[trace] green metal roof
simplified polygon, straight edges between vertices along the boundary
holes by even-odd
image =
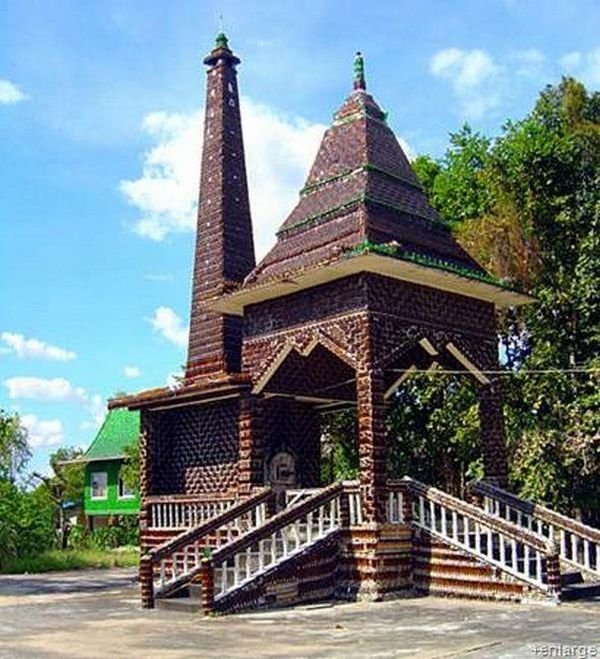
[[[94,461],[106,459],[116,459],[124,456],[124,449],[133,444],[138,440],[140,428],[140,411],[131,411],[122,408],[109,410],[96,437],[82,458],[82,461]]]

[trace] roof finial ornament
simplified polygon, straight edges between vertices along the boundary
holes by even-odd
[[[216,41],[215,48],[218,49],[220,48],[229,49],[228,40],[225,33],[224,24],[224,20],[223,15],[224,14],[220,13],[218,18],[219,26],[219,31],[216,37]]]
[[[354,61],[354,79],[353,86],[355,90],[366,90],[366,85],[364,71],[364,60],[360,51],[357,51]]]
[[[220,31],[217,36],[216,38],[216,42],[215,47],[218,48],[222,48],[229,49],[228,43],[228,39],[223,31]]]

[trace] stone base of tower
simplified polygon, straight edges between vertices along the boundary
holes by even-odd
[[[340,545],[340,552],[337,596],[342,599],[355,599],[373,601],[380,600],[393,593],[408,592],[412,585],[412,530],[407,524],[376,524],[353,527],[344,532]]]

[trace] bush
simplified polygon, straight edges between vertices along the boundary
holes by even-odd
[[[12,559],[2,566],[0,572],[7,574],[35,573],[66,570],[120,567],[133,567],[138,565],[139,559],[139,552],[135,549],[130,549],[126,551],[103,551],[95,549],[75,550],[60,550],[56,549],[43,552],[38,555]]]
[[[89,549],[108,550],[119,547],[126,546],[139,546],[139,527],[137,517],[131,516],[121,516],[112,518],[108,526],[98,528],[91,532],[81,525],[73,526],[70,532],[68,542],[68,547],[72,549]]]
[[[54,523],[54,511],[52,503],[40,491],[24,492],[10,482],[0,480],[0,568],[12,560],[39,553],[52,548],[56,545],[57,538]]]

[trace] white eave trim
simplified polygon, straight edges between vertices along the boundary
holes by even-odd
[[[322,284],[362,272],[369,272],[477,299],[491,303],[500,308],[519,306],[534,302],[534,298],[525,294],[501,288],[492,284],[462,276],[456,273],[378,254],[369,253],[347,258],[325,266],[314,268],[298,274],[293,279],[290,277],[244,288],[214,300],[207,305],[213,311],[242,316],[246,306],[268,300],[285,296]]]

